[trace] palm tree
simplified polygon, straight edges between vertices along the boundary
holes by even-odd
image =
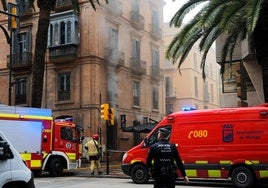
[[[180,32],[177,34],[169,45],[165,56],[174,63],[178,62],[178,67],[179,69],[191,49],[196,42],[199,42],[199,48],[202,54],[201,66],[203,70],[203,78],[205,78],[205,70],[204,72],[206,58],[208,51],[219,36],[223,35],[227,35],[221,53],[221,73],[224,73],[224,64],[228,62],[226,60],[228,56],[231,62],[233,53],[236,43],[247,38],[248,37],[255,50],[258,63],[262,66],[264,95],[265,97],[265,102],[268,102],[268,49],[267,45],[268,39],[267,35],[268,23],[268,1],[264,0],[190,0],[178,10],[171,20],[170,26],[181,28]],[[193,9],[202,4],[202,7],[191,21],[184,25],[181,24],[186,15]]]
[[[45,56],[47,45],[48,30],[50,18],[50,12],[55,9],[56,1],[58,0],[37,0],[37,7],[38,5],[39,10],[39,14],[38,27],[36,35],[36,45],[34,55],[33,66],[32,70],[33,76],[32,75],[31,102],[31,106],[34,107],[40,108],[41,106],[42,100],[43,82],[45,62]],[[78,12],[80,11],[79,6],[79,0],[72,0],[73,9]],[[93,9],[96,10],[96,4],[100,6],[100,4],[99,0],[89,0]],[[1,2],[5,11],[7,10],[6,1],[7,0],[1,0]],[[29,0],[30,7],[34,9],[35,9],[34,4],[36,1],[34,0]],[[108,3],[108,0],[105,0],[106,3]]]

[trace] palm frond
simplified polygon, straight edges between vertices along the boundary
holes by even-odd
[[[183,20],[187,14],[195,8],[202,3],[209,1],[207,0],[190,0],[182,6],[175,14],[172,18],[170,22],[170,26],[175,25],[173,26],[180,27],[181,25]]]
[[[232,4],[231,2],[225,6],[225,10],[224,8],[221,21],[221,25],[222,29],[230,32],[230,30],[231,30],[235,27],[237,23],[236,24],[237,19],[242,19],[244,16],[244,10],[245,4],[243,1],[242,3],[239,1],[232,1]]]
[[[247,28],[249,32],[253,32],[255,28],[260,15],[261,9],[264,2],[264,0],[256,0],[254,1],[248,1],[247,6],[246,4],[247,21]]]
[[[168,47],[166,55],[167,59],[177,59],[181,54],[180,50],[177,49],[180,49],[189,39],[190,41],[193,35],[198,31],[202,32],[201,31],[200,27],[198,27],[198,24],[199,20],[197,19],[193,19],[192,21],[183,28],[180,31],[171,42],[169,46]]]
[[[219,4],[221,5],[215,5],[211,7],[209,6],[207,6],[203,9],[205,10],[200,10],[203,11],[202,19],[203,19],[203,26],[204,28],[209,27],[216,22],[220,22],[220,21],[222,18],[222,10],[223,10],[225,5],[223,4]]]

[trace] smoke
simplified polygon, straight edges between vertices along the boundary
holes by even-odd
[[[110,104],[111,107],[115,108],[116,105],[118,101],[118,79],[117,75],[115,71],[116,71],[116,68],[113,66],[109,66],[107,67],[108,79],[108,84],[107,88],[108,92],[108,100]]]

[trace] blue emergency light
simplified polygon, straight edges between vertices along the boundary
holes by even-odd
[[[196,108],[190,106],[186,106],[181,109],[184,111],[189,111],[196,110]]]

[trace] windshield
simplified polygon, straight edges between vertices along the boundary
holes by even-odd
[[[76,139],[76,132],[75,128],[66,127],[62,127],[61,130],[61,139],[71,141],[75,141]]]

